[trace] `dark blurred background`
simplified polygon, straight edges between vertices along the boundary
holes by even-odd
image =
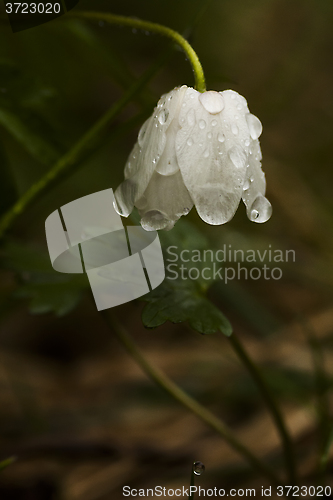
[[[301,484],[315,484],[321,425],[316,402],[324,395],[327,406],[331,401],[333,346],[333,200],[332,195],[333,97],[333,4],[331,0],[218,0],[207,2],[190,0],[102,1],[81,0],[76,9],[112,12],[154,21],[190,34],[190,40],[204,67],[208,89],[221,90],[231,88],[246,97],[251,111],[264,123],[261,143],[268,198],[273,204],[273,217],[264,225],[249,222],[242,204],[231,222],[221,227],[207,226],[193,210],[187,218],[217,249],[228,243],[237,248],[295,249],[296,262],[283,265],[282,280],[235,281],[211,288],[211,299],[222,309],[250,353],[262,368],[266,380],[282,408],[295,443]],[[205,487],[259,487],[268,481],[252,473],[242,459],[206,426],[152,384],[119,345],[97,311],[88,289],[79,300],[70,296],[67,314],[33,314],[47,309],[42,307],[29,308],[29,300],[17,297],[17,291],[31,271],[32,262],[48,261],[43,221],[53,210],[79,197],[110,187],[115,189],[123,178],[123,167],[135,141],[140,124],[115,137],[116,131],[140,110],[148,117],[160,96],[178,85],[194,83],[191,69],[182,52],[176,49],[159,73],[109,127],[108,135],[99,148],[82,162],[76,172],[51,190],[16,221],[5,243],[4,261],[1,273],[0,380],[0,460],[16,455],[17,461],[0,473],[0,500],[102,500],[122,498],[122,485],[145,488],[160,485],[173,488],[189,484],[192,460],[202,460],[207,470],[196,482]],[[0,3],[0,155],[21,195],[52,166],[52,153],[44,162],[36,158],[1,119],[1,108],[16,110],[30,130],[51,143],[55,157],[67,151],[82,135],[166,49],[169,42],[159,36],[96,22],[63,18],[13,35]],[[115,314],[132,334],[149,359],[207,407],[221,416],[256,454],[280,467],[281,446],[273,425],[258,392],[222,334],[203,336],[190,330],[186,324],[166,324],[155,330],[144,329],[141,319],[143,303],[138,301],[115,308]],[[312,360],[319,353],[326,371],[324,388],[319,390]],[[333,487],[333,454],[328,456],[327,476],[318,480]],[[332,425],[328,406],[325,425]]]

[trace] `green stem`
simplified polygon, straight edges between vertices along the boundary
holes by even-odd
[[[329,455],[329,451],[332,440],[332,427],[330,413],[330,409],[328,389],[330,384],[328,378],[325,368],[325,361],[321,345],[309,321],[301,316],[300,321],[304,331],[311,351],[314,374],[314,379],[317,408],[319,443],[319,478],[321,482],[324,479]]]
[[[62,179],[65,175],[67,176],[74,172],[79,162],[96,148],[102,136],[110,122],[116,118],[123,109],[146,84],[157,71],[164,63],[169,51],[167,51],[161,58],[144,73],[142,77],[133,84],[124,94],[81,138],[67,153],[58,160],[55,164],[41,179],[31,186],[15,204],[4,214],[0,220],[0,239],[6,231],[12,225],[16,218],[26,210],[38,196],[44,193]]]
[[[146,21],[134,18],[116,15],[114,14],[102,12],[86,12],[74,11],[67,15],[85,19],[101,21],[101,20],[114,25],[127,26],[136,29],[143,30],[159,34],[167,37],[171,39],[183,49],[189,61],[192,66],[195,78],[195,88],[200,92],[205,92],[206,90],[205,79],[202,66],[196,53],[187,40],[180,34],[174,30],[159,24]]]
[[[289,476],[290,485],[296,485],[296,475],[294,455],[292,441],[284,421],[283,417],[264,380],[260,371],[248,355],[238,338],[233,334],[227,339],[229,339],[233,347],[240,359],[248,370],[256,384],[262,395],[267,407],[271,414],[281,438],[283,446],[286,466]]]
[[[111,328],[122,345],[148,376],[154,382],[176,400],[198,417],[221,436],[233,449],[243,456],[254,470],[258,471],[276,485],[281,483],[273,471],[264,463],[260,460],[238,440],[227,426],[218,418],[203,406],[186,393],[161,371],[150,363],[140,351],[131,337],[112,315],[112,318],[109,312],[102,312],[104,319]]]
[[[188,500],[194,500],[194,492],[195,491],[191,492],[191,487],[193,487],[195,482],[195,477],[193,463],[192,465],[191,475],[190,486],[190,494]]]

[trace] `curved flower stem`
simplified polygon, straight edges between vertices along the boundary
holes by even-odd
[[[278,478],[272,470],[264,463],[260,460],[237,439],[229,428],[218,418],[203,406],[186,393],[162,372],[156,367],[154,367],[140,351],[131,337],[109,311],[101,313],[107,323],[123,346],[148,376],[154,382],[171,396],[218,433],[231,447],[244,457],[253,469],[258,471],[275,485],[281,484]]]
[[[286,426],[282,415],[279,409],[271,395],[269,389],[268,389],[260,371],[248,355],[238,338],[233,333],[228,339],[239,357],[248,370],[261,393],[268,409],[271,414],[281,438],[283,446],[286,466],[289,476],[290,485],[296,485],[296,475],[294,455],[292,441]]]
[[[195,88],[200,92],[205,92],[206,90],[205,79],[203,69],[197,54],[187,40],[180,34],[174,30],[159,24],[146,21],[134,18],[117,15],[103,12],[75,11],[67,15],[91,20],[104,21],[108,23],[122,26],[126,26],[159,34],[167,37],[171,39],[183,49],[192,67],[195,78]]]
[[[95,149],[108,125],[118,116],[123,109],[145,85],[157,71],[161,68],[169,54],[169,50],[155,62],[124,94],[80,139],[67,153],[58,160],[55,164],[41,179],[31,186],[5,214],[0,218],[0,239],[16,218],[25,211],[27,207],[41,195],[58,182],[66,175],[67,176],[74,172],[79,162]]]

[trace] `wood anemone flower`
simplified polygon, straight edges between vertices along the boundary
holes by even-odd
[[[248,218],[252,221],[260,223],[267,221],[272,213],[271,203],[264,197],[266,185],[265,176],[261,168],[261,152],[258,138],[262,131],[262,125],[258,118],[249,112],[246,99],[230,89],[222,92],[208,91],[201,93],[185,85],[174,89],[160,99],[152,115],[143,125],[139,133],[137,141],[127,161],[124,173],[125,179],[115,192],[115,208],[120,215],[127,217],[136,205],[141,217],[141,226],[147,230],[171,229],[180,217],[188,214],[194,204],[200,217],[209,224],[218,225],[228,222],[234,215],[242,198],[246,206]]]

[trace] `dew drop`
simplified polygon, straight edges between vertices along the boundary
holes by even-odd
[[[190,146],[192,146],[193,142],[193,141],[190,137],[187,141],[187,145]]]
[[[246,119],[247,123],[250,133],[252,139],[254,140],[258,139],[262,132],[262,125],[259,119],[254,115],[250,113],[249,113],[247,114],[246,115]]]
[[[242,109],[242,105],[240,104],[238,104],[237,107],[238,110],[241,110]]]
[[[205,109],[207,111],[211,114],[217,114],[221,112],[224,108],[224,99],[222,95],[215,91],[207,91],[205,92],[200,94],[199,99],[202,105]]]
[[[249,189],[250,185],[250,180],[248,179],[246,179],[244,183],[243,188],[244,191]]]
[[[191,93],[190,98],[193,99],[194,99],[194,95],[195,94]]]
[[[170,224],[170,219],[163,213],[157,210],[152,210],[145,213],[141,220],[141,224],[143,228],[147,231],[150,231],[163,229],[167,228]]]
[[[198,461],[197,461],[193,463],[193,470],[194,474],[199,475],[201,475],[205,470],[205,466],[202,462]]]
[[[236,124],[232,124],[231,129],[232,133],[235,135],[237,135],[239,131],[239,129],[237,125]]]
[[[208,158],[209,156],[209,151],[207,148],[204,152],[203,156],[205,157],[203,158]]]
[[[246,158],[245,155],[241,149],[234,147],[228,151],[229,158],[237,169],[241,169],[246,166],[245,165]]]
[[[269,201],[260,193],[255,199],[250,208],[248,216],[251,221],[259,223],[263,223],[267,221],[271,217],[272,213],[272,207]]]
[[[247,139],[245,141],[245,146],[249,147],[248,146],[250,145],[250,141],[251,140]]]
[[[215,127],[217,125],[217,121],[215,120],[214,119],[211,123],[212,127]]]
[[[165,124],[166,120],[167,121],[169,114],[169,113],[166,109],[162,109],[158,116],[158,120],[161,125]]]
[[[200,144],[199,142],[199,147],[202,147],[203,145],[202,141]]]
[[[222,143],[225,141],[225,137],[223,133],[219,133],[218,136],[218,140],[221,144]]]
[[[206,123],[205,120],[200,120],[199,123],[199,127],[200,129],[204,129],[206,127]]]
[[[207,135],[207,138],[210,139],[212,138],[212,134],[210,131]]]

